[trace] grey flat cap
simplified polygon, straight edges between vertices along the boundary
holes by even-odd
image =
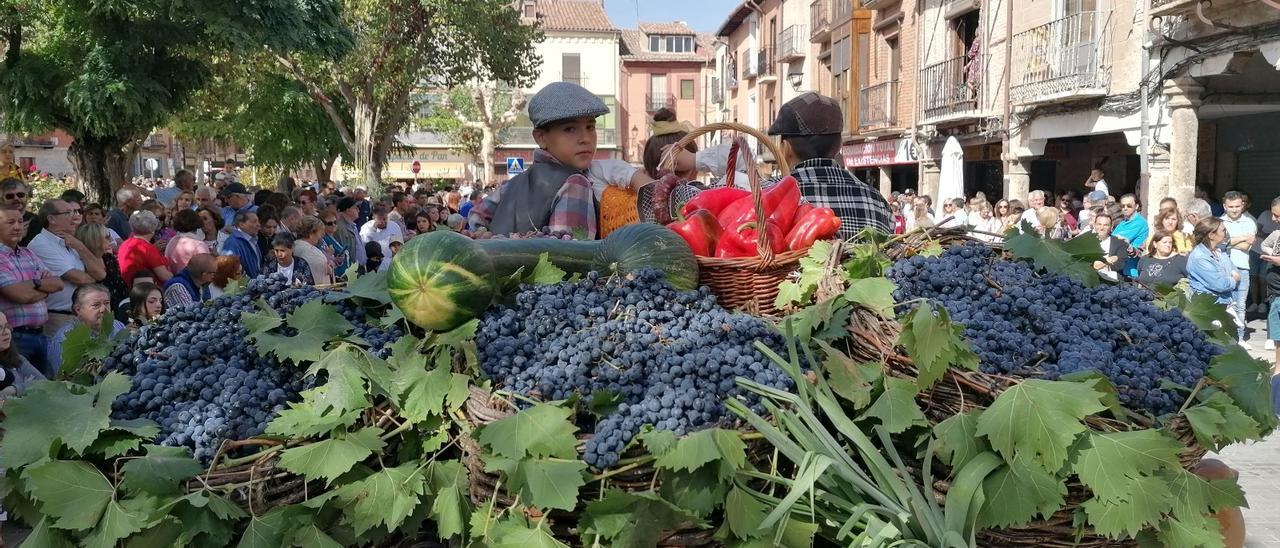
[[[535,127],[541,127],[556,121],[586,117],[594,118],[608,114],[610,110],[599,97],[579,85],[566,82],[554,82],[543,88],[530,100],[528,108],[530,120]]]

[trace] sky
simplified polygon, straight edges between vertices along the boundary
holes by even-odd
[[[605,8],[614,26],[620,28],[637,28],[637,23],[684,21],[693,29],[698,32],[714,33],[728,16],[731,10],[741,3],[741,0],[605,0]],[[637,8],[640,14],[637,22]]]

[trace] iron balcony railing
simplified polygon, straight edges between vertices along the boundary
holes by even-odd
[[[658,93],[651,93],[646,95],[646,111],[650,113],[656,112],[664,108],[669,108],[674,109],[675,105],[675,97],[672,93],[666,92],[660,92]]]
[[[758,74],[761,76],[776,76],[777,72],[777,61],[774,46],[769,46],[761,48],[757,55]]]
[[[966,56],[960,56],[924,67],[920,73],[921,100],[922,104],[921,112],[926,120],[949,117],[977,112],[981,91],[981,81],[982,67],[973,65],[982,61],[982,56],[976,56],[971,60]]]
[[[779,61],[788,61],[806,56],[809,44],[806,33],[807,29],[802,25],[791,25],[784,29],[780,34],[778,38],[777,51]]]
[[[1192,11],[1198,5],[1196,0],[1150,0],[1150,4],[1146,14],[1151,17],[1160,17],[1180,14]]]
[[[820,42],[825,40],[830,34],[831,15],[830,0],[814,0],[810,6],[810,42]]]
[[[1017,104],[1033,103],[1080,95],[1082,91],[1093,90],[1104,94],[1110,82],[1110,69],[1105,65],[1108,46],[1106,42],[1110,12],[1079,12],[1014,35],[1012,44],[1013,54],[1010,94],[1012,101]]]
[[[859,91],[858,112],[858,129],[865,129],[885,127],[893,127],[897,122],[897,110],[899,82],[895,80],[863,88]]]

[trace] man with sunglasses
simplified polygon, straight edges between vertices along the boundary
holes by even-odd
[[[27,246],[31,241],[41,230],[40,222],[36,215],[26,210],[31,194],[30,189],[24,181],[14,178],[6,178],[0,181],[0,203],[4,208],[18,211],[22,213],[22,221],[26,231],[21,239],[21,245]]]
[[[51,338],[63,325],[75,321],[76,317],[72,310],[72,296],[76,288],[82,285],[100,282],[106,277],[105,265],[101,256],[89,250],[86,245],[75,237],[74,233],[83,220],[80,205],[57,199],[46,201],[39,210],[39,219],[44,227],[32,241],[28,247],[41,261],[47,269],[63,281],[63,290],[50,294],[46,302],[50,319],[44,324],[44,335]]]
[[[1137,272],[1138,254],[1146,243],[1150,233],[1150,227],[1147,221],[1139,211],[1141,206],[1134,194],[1125,194],[1119,199],[1121,220],[1115,225],[1112,234],[1130,244],[1128,257],[1124,262],[1124,275],[1131,278],[1136,278]]]

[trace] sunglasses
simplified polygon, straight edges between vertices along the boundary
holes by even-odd
[[[336,225],[336,221],[324,221],[324,224],[327,226],[332,226]]]
[[[4,198],[9,200],[18,199],[24,199],[27,197],[27,193],[4,193]]]

